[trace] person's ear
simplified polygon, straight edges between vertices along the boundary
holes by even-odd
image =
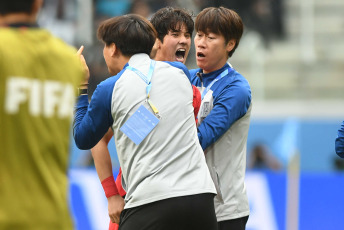
[[[228,43],[227,42],[226,49],[228,53],[232,51],[235,46],[236,42],[235,39],[231,39]]]
[[[111,43],[110,46],[111,56],[113,57],[117,55],[119,50],[118,51],[117,47],[115,43]]]
[[[158,38],[155,40],[154,46],[153,46],[150,54],[150,58],[155,59],[156,54],[158,49],[159,49],[160,45],[160,42]]]
[[[156,49],[161,49],[162,43],[160,39],[158,38],[157,38],[155,43],[154,46],[156,46]]]

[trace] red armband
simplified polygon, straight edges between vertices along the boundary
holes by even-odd
[[[107,178],[102,181],[101,182],[103,189],[107,198],[112,197],[110,196],[118,195],[119,193],[116,186],[115,181],[113,176],[111,176]]]

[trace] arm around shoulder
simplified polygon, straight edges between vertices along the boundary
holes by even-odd
[[[73,134],[75,142],[78,148],[83,149],[89,149],[93,148],[106,133],[113,123],[113,119],[111,113],[111,97],[113,88],[113,84],[103,84],[105,81],[98,85],[92,96],[90,103],[88,105],[88,100],[86,94],[79,97],[77,102],[74,123],[73,130]]]
[[[233,84],[229,84],[219,91],[215,92],[214,99],[213,108],[209,114],[201,123],[198,128],[198,135],[201,145],[204,150],[211,145],[217,141],[232,125],[235,122],[245,115],[248,111],[251,104],[251,92],[249,86],[235,83]]]

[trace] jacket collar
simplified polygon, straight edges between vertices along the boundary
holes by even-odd
[[[202,80],[205,85],[210,82],[223,72],[226,68],[230,68],[230,66],[227,62],[223,67],[219,69],[209,73],[204,74],[202,69],[199,70],[197,75],[198,75],[199,77],[200,75]]]

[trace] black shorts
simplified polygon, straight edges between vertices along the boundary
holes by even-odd
[[[245,217],[234,219],[218,222],[218,230],[245,230],[246,228],[246,224],[248,220],[248,216],[245,216]]]
[[[217,222],[215,212],[213,198],[214,200],[214,194],[207,193],[205,194],[201,194],[172,198],[159,201],[132,208],[123,210],[120,217],[120,223],[119,230],[217,230]]]

